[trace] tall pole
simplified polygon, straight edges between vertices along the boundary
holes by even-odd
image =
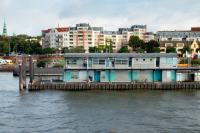
[[[34,76],[33,72],[33,68],[34,70],[33,65],[33,60],[32,56],[29,56],[29,68],[30,78],[30,82],[32,85],[34,78],[34,77],[33,74]]]
[[[23,85],[24,90],[26,87],[26,57],[24,56],[22,56],[22,71]]]
[[[22,91],[23,91],[23,77],[22,74],[23,76],[22,71],[22,64],[19,64],[19,90]]]

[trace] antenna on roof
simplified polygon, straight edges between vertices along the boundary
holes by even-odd
[[[58,28],[60,28],[59,22],[58,24]]]

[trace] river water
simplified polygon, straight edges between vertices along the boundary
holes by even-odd
[[[200,132],[200,91],[124,91],[120,92],[102,91],[75,92],[55,91],[26,92],[22,94],[19,93],[18,88],[18,78],[14,78],[11,73],[0,73],[0,133],[26,133],[30,132],[37,133],[134,133],[154,133],[159,132],[163,133],[174,132],[179,133]]]

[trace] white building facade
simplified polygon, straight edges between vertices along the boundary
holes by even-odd
[[[134,25],[130,28],[121,28],[120,27],[118,31],[104,31],[102,27],[91,27],[89,24],[85,23],[79,23],[81,24],[76,24],[76,26],[75,27],[55,28],[46,30],[42,30],[42,46],[45,47],[55,48],[60,49],[66,47],[71,48],[81,46],[88,52],[88,51],[90,47],[107,46],[112,44],[113,49],[114,51],[118,51],[121,47],[123,45],[129,44],[128,43],[131,36],[138,36],[140,39],[145,41],[145,37],[147,29],[147,25]]]
[[[200,27],[192,27],[191,30],[185,30],[179,31],[181,30],[177,31],[179,30],[171,31],[159,31],[157,32],[157,36],[159,41],[189,41],[200,40]]]
[[[52,48],[57,48],[59,49],[64,47],[68,47],[69,45],[69,28],[52,28],[54,29],[43,30],[42,33],[42,46],[45,48],[49,47]]]

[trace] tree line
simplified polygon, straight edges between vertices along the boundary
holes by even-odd
[[[0,55],[3,55],[11,53],[20,54],[31,54],[29,55],[37,54],[41,54],[39,55],[46,54],[53,54],[58,52],[67,53],[84,53],[85,49],[81,46],[72,48],[65,47],[60,50],[53,48],[44,48],[41,46],[39,40],[42,39],[38,36],[36,40],[31,40],[29,36],[25,35],[17,35],[19,36],[14,36],[8,37],[0,36]],[[90,53],[113,53],[111,52],[126,53],[132,52],[141,53],[160,53],[160,45],[158,41],[152,40],[148,42],[145,42],[138,37],[136,36],[131,36],[128,43],[122,46],[118,51],[114,51],[113,48],[113,42],[110,40],[108,44],[104,46],[100,45],[95,47],[90,47],[89,50]],[[173,47],[167,47],[166,50],[167,53],[175,53],[176,49]],[[184,51],[188,50],[188,48],[184,48]]]
[[[57,49],[49,48],[42,48],[42,47],[39,42],[40,38],[41,37],[35,37],[38,39],[34,40],[31,40],[31,37],[30,37],[26,35],[20,35],[16,36],[9,36],[11,37],[0,36],[0,55],[17,54],[31,54],[29,55],[38,54],[51,54],[55,52],[56,50]]]

